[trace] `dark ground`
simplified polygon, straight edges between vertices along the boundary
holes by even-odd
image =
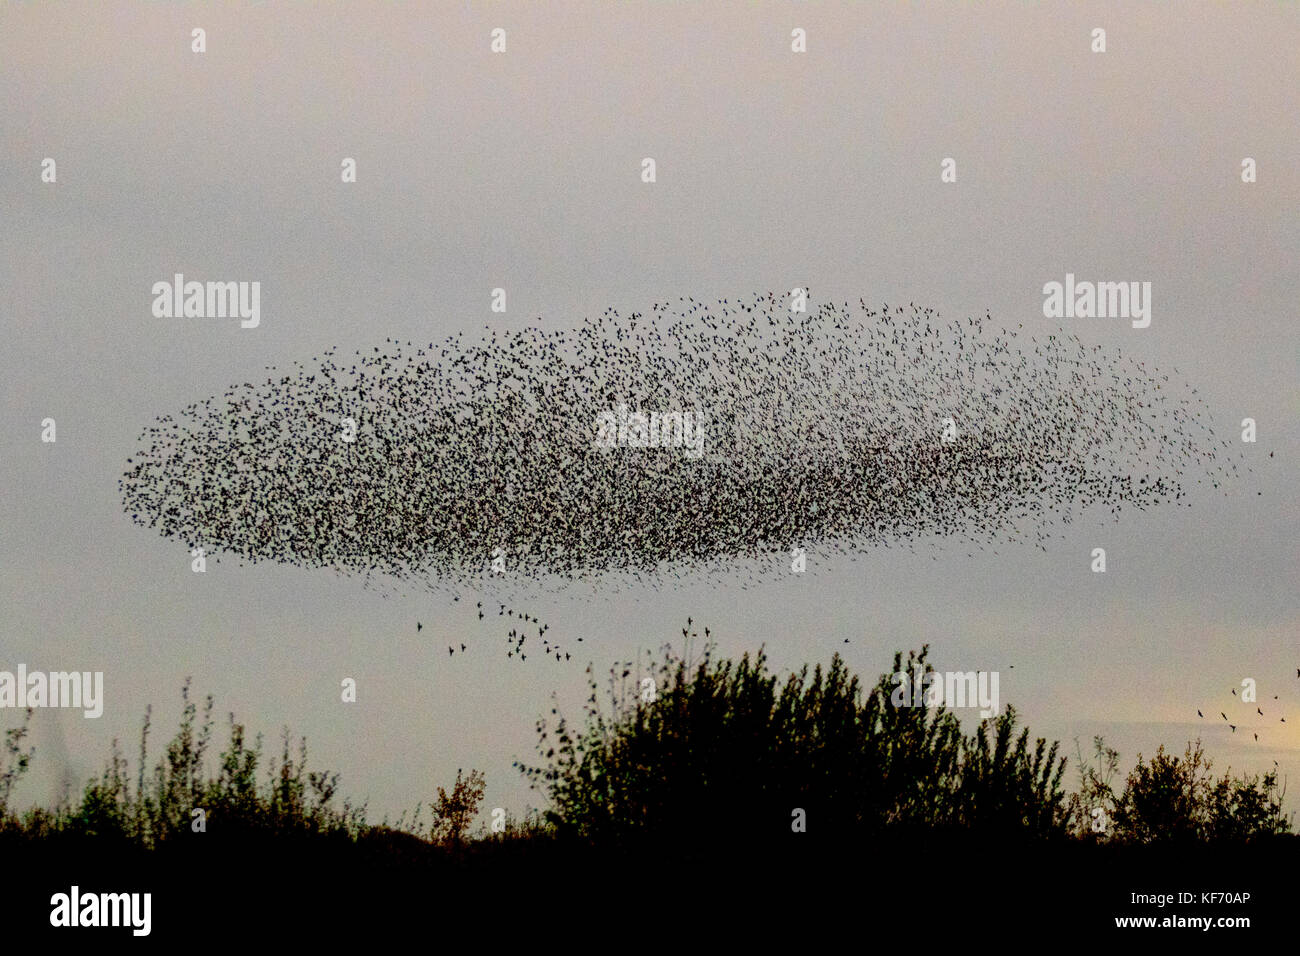
[[[656,844],[607,851],[544,840],[487,845],[453,856],[400,836],[355,844],[262,837],[237,844],[210,833],[153,854],[89,841],[0,844],[4,889],[0,901],[0,930],[7,945],[36,934],[52,941],[76,933],[77,943],[118,938],[127,946],[200,943],[203,951],[277,941],[397,941],[422,948],[444,946],[466,932],[490,941],[584,949],[636,943],[734,948],[737,941],[797,940],[805,947],[866,949],[883,939],[912,940],[914,945],[1063,942],[1082,936],[1132,936],[1184,944],[1192,935],[1224,945],[1296,935],[1300,896],[1300,837],[1251,846],[1138,847],[1030,846],[965,836],[893,835],[886,840],[792,839],[764,850],[722,847],[685,853]],[[152,933],[135,939],[127,928],[50,928],[51,895],[76,885],[84,892],[152,892]],[[1115,928],[1115,916],[1250,916],[1251,928]],[[1173,893],[1195,893],[1194,904],[1134,905],[1131,893]],[[1248,903],[1203,903],[1202,892],[1250,893]]]

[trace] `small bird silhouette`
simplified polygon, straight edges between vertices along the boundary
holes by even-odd
[[[1198,716],[1203,718],[1203,714],[1199,709],[1197,710]]]
[[[1225,713],[1221,712],[1222,719],[1223,718],[1226,722],[1228,719]]]
[[[1231,724],[1229,725],[1233,733],[1235,733],[1236,726]]]
[[[417,621],[417,634],[421,629],[422,631],[422,625],[421,623]]]
[[[449,646],[448,650],[449,652],[449,656],[454,654],[454,648],[450,646]]]

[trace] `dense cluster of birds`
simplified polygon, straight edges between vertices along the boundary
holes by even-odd
[[[793,312],[786,296],[769,293],[708,305],[688,299],[624,317],[613,310],[566,330],[487,331],[472,343],[462,333],[427,348],[392,341],[343,359],[334,350],[161,417],[145,430],[119,486],[130,519],[211,554],[415,580],[467,582],[497,574],[564,580],[616,571],[655,575],[752,559],[777,559],[785,571],[796,548],[829,556],[936,535],[1042,544],[1084,507],[1121,509],[1184,501],[1192,481],[1218,487],[1239,468],[1227,442],[1215,436],[1195,390],[1118,353],[1068,335],[996,328],[989,315],[942,323],[932,309],[824,303]],[[666,428],[656,445],[634,426],[612,444],[598,441],[600,416],[619,411],[683,413],[704,438],[697,456]]]

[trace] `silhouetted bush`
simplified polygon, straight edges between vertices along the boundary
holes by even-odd
[[[30,836],[77,836],[156,847],[191,837],[196,820],[192,811],[202,809],[206,825],[219,827],[225,837],[341,834],[353,838],[365,828],[364,809],[345,802],[339,809],[332,806],[338,774],[308,771],[305,739],[301,740],[294,760],[286,730],[280,759],[271,758],[265,781],[259,785],[258,770],[263,758],[261,735],[249,747],[244,727],[230,716],[229,743],[219,756],[217,776],[204,776],[204,761],[211,739],[213,698],[207,698],[201,723],[196,724],[197,706],[190,700],[188,679],[182,688],[183,708],[179,731],[146,777],[151,708],[147,709],[141,735],[139,766],[134,788],[128,776],[128,763],[115,739],[108,764],[100,777],[87,782],[78,802],[65,802],[51,810],[33,809],[20,817],[7,810],[8,788],[28,765],[18,750],[27,725],[9,732],[7,739],[15,763],[0,780],[0,829],[18,830]]]
[[[249,744],[244,726],[229,716],[229,740],[209,773],[213,701],[207,697],[201,717],[185,682],[180,728],[149,771],[150,710],[146,710],[135,781],[116,740],[103,773],[54,807],[14,813],[10,798],[35,753],[25,742],[29,718],[4,734],[0,765],[0,845],[93,843],[123,854],[154,850],[196,852],[252,846],[316,847],[329,858],[341,847],[414,866],[489,865],[487,861],[552,859],[580,844],[614,850],[640,840],[667,852],[707,853],[719,845],[777,848],[864,838],[901,845],[917,833],[956,843],[1071,840],[1074,846],[1258,841],[1290,832],[1276,772],[1259,777],[1214,779],[1198,741],[1179,759],[1160,749],[1150,762],[1140,758],[1120,790],[1115,785],[1119,756],[1095,738],[1095,764],[1079,754],[1079,791],[1067,796],[1060,786],[1065,767],[1058,744],[1031,738],[1011,706],[965,734],[955,715],[944,708],[895,704],[892,674],[926,672],[928,649],[894,656],[894,667],[868,689],[837,654],[826,667],[804,668],[782,680],[768,670],[765,652],[717,661],[708,646],[696,662],[664,653],[610,671],[610,713],[602,711],[594,679],[581,727],[570,727],[557,708],[538,724],[541,765],[519,767],[549,801],[545,815],[506,816],[502,832],[471,831],[486,785],[479,771],[459,772],[450,793],[439,786],[425,823],[422,805],[395,825],[366,823],[365,805],[335,804],[338,774],[308,770],[305,739],[294,752],[286,730],[279,756],[265,760],[261,735]],[[194,834],[194,809],[206,813],[207,839]],[[797,820],[808,834],[795,841]]]
[[[1139,753],[1137,765],[1129,772],[1123,791],[1116,792],[1110,782],[1117,772],[1118,754],[1095,737],[1096,767],[1081,760],[1081,787],[1072,801],[1079,825],[1078,835],[1086,839],[1129,844],[1255,841],[1290,832],[1290,821],[1282,812],[1284,790],[1280,790],[1277,771],[1248,777],[1224,776],[1216,780],[1211,773],[1212,763],[1203,752],[1200,740],[1188,744],[1182,758],[1166,753],[1163,744],[1148,764]],[[1088,826],[1088,818],[1108,823],[1102,827]]]
[[[969,738],[948,709],[894,705],[889,673],[867,691],[836,654],[828,667],[804,668],[778,686],[761,649],[754,659],[714,661],[708,648],[693,666],[667,652],[637,675],[630,697],[625,686],[631,667],[611,673],[612,715],[606,716],[597,705],[594,680],[583,727],[575,731],[555,709],[555,723],[539,722],[539,751],[547,763],[521,769],[550,799],[548,818],[563,833],[599,842],[652,837],[657,841],[736,840],[766,842],[791,833],[798,810],[805,811],[808,827],[826,834],[869,834],[889,827],[962,830],[1036,837],[1065,836],[1069,818],[1060,782],[1066,762],[1041,738],[1031,746],[1027,729],[1015,735],[1015,709],[984,721]],[[928,648],[908,655],[906,672],[925,671]],[[901,654],[894,655],[894,673],[904,669]]]

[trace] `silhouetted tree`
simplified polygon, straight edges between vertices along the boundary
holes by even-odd
[[[1041,738],[1030,748],[1027,729],[1015,737],[1015,710],[985,721],[969,739],[963,735],[957,718],[945,708],[894,704],[892,674],[884,674],[869,692],[836,654],[828,667],[804,668],[781,684],[767,670],[765,653],[715,662],[708,649],[694,667],[666,651],[661,662],[647,666],[650,682],[663,690],[652,697],[617,693],[617,667],[613,675],[613,712],[607,717],[589,698],[584,728],[574,732],[555,708],[556,723],[539,722],[539,751],[547,763],[520,769],[551,798],[548,819],[562,831],[602,842],[652,834],[658,840],[738,837],[761,841],[789,831],[796,809],[824,833],[872,833],[888,828],[956,828],[983,833],[1063,834],[1068,820],[1060,781],[1066,762]],[[907,656],[907,673],[926,672],[927,648]],[[894,655],[894,674],[903,669],[902,654]]]
[[[456,780],[450,795],[442,787],[438,787],[438,796],[431,808],[433,819],[431,839],[437,843],[459,846],[470,829],[485,791],[485,780],[482,773],[472,769],[467,777],[462,777],[462,770],[458,768]]]
[[[9,800],[13,788],[29,768],[31,759],[34,753],[34,747],[24,748],[23,742],[28,734],[33,711],[26,707],[23,722],[20,726],[6,730],[3,737],[4,752],[0,760],[0,829],[4,829],[10,823]]]
[[[1281,808],[1284,793],[1279,791],[1276,771],[1261,776],[1212,778],[1212,762],[1205,756],[1199,740],[1188,744],[1182,759],[1166,752],[1162,744],[1149,763],[1141,757],[1127,778],[1125,789],[1116,802],[1114,817],[1116,841],[1141,843],[1225,840],[1250,840],[1289,832],[1290,825]]]

